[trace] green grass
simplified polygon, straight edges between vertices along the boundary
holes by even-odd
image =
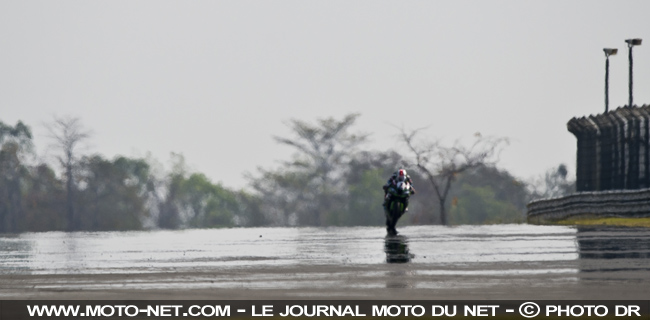
[[[615,217],[602,217],[586,215],[571,217],[566,219],[553,222],[547,221],[546,225],[547,224],[569,225],[586,226],[614,226],[637,227],[646,227],[650,228],[650,217],[635,218]]]

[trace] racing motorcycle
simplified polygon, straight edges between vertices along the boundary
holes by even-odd
[[[386,217],[386,224],[388,235],[398,235],[395,227],[401,216],[405,213],[406,207],[406,202],[413,191],[411,185],[407,182],[399,182],[395,185],[390,186],[387,190],[387,196],[389,200],[384,208],[384,212]]]

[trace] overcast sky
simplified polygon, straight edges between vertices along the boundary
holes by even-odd
[[[430,126],[427,133],[450,141],[478,133],[511,138],[499,165],[524,180],[565,162],[574,176],[576,139],[565,129],[569,118],[604,112],[605,47],[619,48],[619,54],[610,59],[610,109],[628,104],[628,62],[625,38],[643,38],[648,42],[634,49],[634,104],[650,104],[650,1],[352,1],[160,1],[0,1],[0,121],[14,125],[19,119],[33,128],[38,153],[45,154],[48,143],[44,126],[54,115],[79,117],[93,133],[90,150],[110,158],[118,155],[143,156],[148,152],[165,164],[171,151],[182,153],[192,168],[229,187],[244,187],[243,172],[255,172],[257,166],[269,168],[290,157],[292,150],[273,141],[272,135],[289,136],[286,120],[294,118],[311,121],[326,117],[340,118],[351,112],[362,113],[355,130],[372,133],[368,149],[385,150],[400,148],[393,125],[411,128]]]

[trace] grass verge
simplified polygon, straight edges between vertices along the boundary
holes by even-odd
[[[578,216],[566,219],[553,222],[546,222],[549,224],[567,225],[588,226],[613,226],[636,227],[645,227],[650,228],[650,217],[631,218],[621,217],[607,217],[585,216]]]

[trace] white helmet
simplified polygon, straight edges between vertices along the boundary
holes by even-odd
[[[400,169],[398,170],[397,179],[399,181],[405,181],[407,176],[407,174],[406,170],[402,169]]]

